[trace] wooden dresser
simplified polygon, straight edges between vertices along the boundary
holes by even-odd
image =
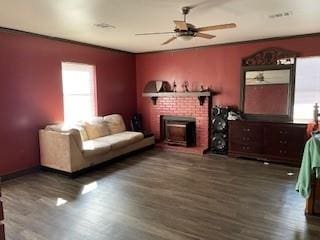
[[[237,120],[235,121],[229,121],[229,149],[228,154],[233,157],[244,157],[255,158],[259,160],[290,164],[296,166],[300,166],[305,143],[306,141],[306,124],[286,123],[267,122],[257,121]]]
[[[3,205],[1,199],[0,201],[0,240],[4,240],[5,239],[4,230],[4,223],[3,225],[2,221],[4,218],[3,209]],[[0,186],[0,199],[1,197],[1,184]]]

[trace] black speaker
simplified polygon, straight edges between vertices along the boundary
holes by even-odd
[[[142,115],[138,113],[134,114],[131,120],[131,127],[132,131],[141,132],[143,131],[142,122]]]
[[[212,108],[211,115],[211,120],[212,118],[211,127],[211,150],[213,153],[220,154],[227,154],[228,150],[228,115],[230,110],[229,107],[225,107],[215,106]]]
[[[139,132],[143,133],[143,134],[145,138],[153,136],[153,134],[145,130],[144,129],[142,123],[142,115],[139,113],[135,113],[137,114],[134,114],[131,120],[131,129],[132,131]]]

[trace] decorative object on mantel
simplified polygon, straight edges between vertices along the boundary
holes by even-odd
[[[211,91],[209,87],[205,88],[204,87],[202,84],[200,87],[200,92],[204,92]]]
[[[150,97],[154,105],[156,105],[158,97],[198,97],[199,103],[202,106],[204,103],[206,98],[210,98],[212,96],[212,92],[208,91],[204,92],[163,92],[147,93],[143,93],[142,96],[145,97]]]
[[[187,81],[185,81],[182,86],[184,92],[189,92],[188,85],[189,87],[189,82]]]
[[[176,88],[177,90],[177,87],[175,80],[173,83],[173,90],[172,88],[173,92],[177,92]]]
[[[298,53],[296,52],[291,51],[279,48],[268,48],[253,54],[243,60],[242,65],[245,66],[269,65],[282,65],[293,64],[295,63],[295,59],[298,55]]]
[[[155,81],[149,81],[146,85],[144,89],[144,93],[161,92],[170,92],[171,88],[169,83],[167,81],[163,81],[157,80]]]

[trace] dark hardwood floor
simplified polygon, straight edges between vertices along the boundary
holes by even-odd
[[[194,155],[180,154],[151,149],[85,174],[74,180],[57,174],[45,172],[32,174],[8,181],[3,184],[3,198],[5,211],[6,239],[21,240],[26,239],[93,240],[97,239],[126,240],[206,239],[229,240],[277,239],[281,240],[302,239],[320,239],[320,220],[316,218],[307,219],[304,215],[304,201],[294,190],[298,169],[277,165],[265,165],[260,162],[233,159],[225,157],[207,156],[203,158]],[[295,176],[288,176],[286,172],[294,172]]]

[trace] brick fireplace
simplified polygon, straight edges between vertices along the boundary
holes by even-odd
[[[201,106],[197,97],[162,97],[157,99],[156,105],[153,105],[151,101],[149,102],[150,106],[150,130],[154,133],[157,140],[160,141],[161,139],[161,116],[171,116],[190,117],[195,119],[196,127],[196,146],[188,148],[180,147],[176,150],[186,151],[187,148],[189,152],[192,148],[195,152],[201,153],[208,148],[209,144],[208,140],[209,128],[209,105],[212,105],[208,102],[208,98]]]

